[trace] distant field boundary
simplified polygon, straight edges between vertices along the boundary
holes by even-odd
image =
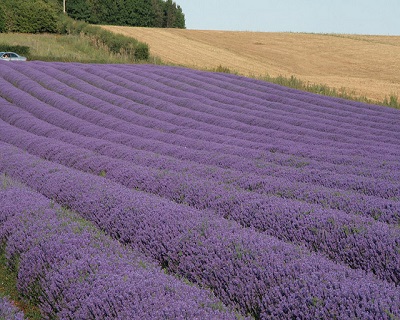
[[[353,92],[349,92],[345,87],[338,89],[330,87],[324,84],[313,84],[309,82],[306,82],[298,78],[293,75],[289,77],[281,76],[273,77],[268,74],[264,76],[246,76],[260,80],[269,82],[287,87],[312,93],[333,97],[356,101],[359,102],[384,106],[400,109],[400,103],[397,95],[392,94],[381,101],[372,100],[364,96],[360,96]],[[204,71],[219,72],[239,75],[239,73],[235,71],[231,71],[228,67],[219,66],[216,68]]]
[[[111,52],[107,46],[101,45],[95,46],[89,43],[89,38],[82,34],[67,34],[63,35],[41,34],[12,34],[2,33],[1,43],[9,47],[24,46],[29,49],[28,60],[56,61],[69,62],[94,63],[138,63],[125,54]],[[201,70],[207,71],[231,73],[266,81],[296,89],[323,95],[347,99],[372,104],[376,104],[400,109],[398,94],[394,92],[390,92],[381,99],[371,99],[343,86],[338,88],[322,83],[314,83],[295,75],[288,76],[284,75],[273,76],[268,74],[260,75],[244,75],[237,70],[221,64],[213,68],[202,68],[198,66],[187,66],[183,63],[173,63],[166,61],[152,53],[144,63],[189,67]]]
[[[153,56],[159,57],[166,64],[178,65],[201,70],[227,69],[238,74],[255,78],[268,78],[269,82],[275,80],[284,85],[290,84],[299,89],[320,93],[327,92],[331,95],[379,104],[397,105],[396,100],[400,93],[400,36],[379,36],[294,33],[278,33],[233,31],[189,30],[108,26],[101,26],[107,30],[133,37],[149,44]],[[302,81],[300,87],[298,79]]]

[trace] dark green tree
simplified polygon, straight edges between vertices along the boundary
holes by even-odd
[[[182,10],[179,6],[177,7],[176,3],[171,0],[167,0],[164,4],[164,18],[163,27],[168,28],[185,28],[185,19]]]
[[[2,0],[3,8],[5,16],[5,31],[8,32],[34,33],[47,32],[56,32],[58,15],[53,6],[53,5],[43,0],[34,0],[30,1],[20,0]]]
[[[176,10],[175,11],[176,7],[172,0],[167,0],[164,4],[164,20],[163,27],[170,28],[172,28],[174,24],[176,18],[175,14]]]
[[[130,21],[133,23],[128,23],[126,24],[133,26],[133,25],[145,27],[153,27],[155,23],[156,15],[153,9],[153,7],[151,1],[147,0],[131,0],[132,2],[132,6],[134,9],[131,16],[135,18],[132,20],[130,20],[128,18],[128,22]]]
[[[68,15],[73,16],[75,19],[80,20],[86,21],[90,20],[91,15],[91,11],[90,4],[87,0],[74,0],[70,1],[66,0],[67,2],[67,10]]]
[[[74,19],[82,20],[94,24],[101,24],[120,25],[133,26],[158,27],[185,28],[185,19],[182,10],[176,3],[171,0],[163,1],[165,0],[67,0],[67,14]],[[47,0],[50,1],[58,1],[60,6],[62,6],[62,0]]]
[[[177,7],[176,18],[174,27],[177,28],[182,28],[182,29],[186,28],[185,21],[185,17],[181,7],[178,5]]]
[[[164,2],[161,0],[151,0],[152,6],[152,11],[154,12],[154,16],[153,27],[163,28],[164,18]]]
[[[0,33],[5,32],[6,30],[6,25],[5,21],[6,17],[4,10],[2,6],[2,4],[0,4]]]

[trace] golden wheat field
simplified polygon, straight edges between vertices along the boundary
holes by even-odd
[[[260,76],[269,75],[275,77],[281,75],[289,77],[293,75],[302,80],[318,84],[325,84],[331,87],[339,89],[344,88],[349,92],[372,99],[381,100],[390,95],[400,95],[400,36],[372,36],[325,34],[282,33],[252,32],[212,31],[106,26],[102,26],[106,29],[133,37],[149,44],[152,55],[159,57],[165,62],[201,69],[213,69],[221,66],[243,75]]]

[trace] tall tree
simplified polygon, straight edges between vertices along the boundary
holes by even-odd
[[[32,33],[49,32],[56,32],[57,22],[57,13],[52,5],[42,0],[33,0],[29,1],[21,0],[2,0],[2,7],[4,11],[5,21],[5,31],[10,32]]]
[[[6,24],[5,19],[6,21],[6,16],[3,8],[1,4],[0,5],[0,33],[6,31]]]
[[[71,16],[78,20],[88,21],[90,20],[91,12],[89,4],[90,3],[86,0],[74,0],[72,1],[68,1],[68,6],[66,10],[67,14]]]
[[[163,27],[170,28],[185,28],[185,21],[184,16],[182,10],[179,6],[177,7],[176,3],[171,0],[167,0],[164,4],[164,20]]]
[[[171,0],[80,0],[65,0],[67,5],[67,14],[71,17],[78,20],[83,20],[90,23],[97,24],[108,24],[133,26],[158,27],[185,28],[185,19],[181,7]],[[62,6],[62,0],[43,0],[46,1],[57,1]]]
[[[177,6],[176,19],[174,27],[177,28],[186,28],[185,21],[185,16],[183,12],[181,7],[179,5]]]
[[[164,2],[161,0],[151,0],[152,4],[152,9],[154,13],[155,17],[153,23],[153,27],[163,28],[164,18]]]

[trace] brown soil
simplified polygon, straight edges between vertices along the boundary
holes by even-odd
[[[202,69],[214,69],[220,66],[225,67],[242,75],[263,76],[267,74],[274,77],[280,75],[289,77],[293,75],[302,80],[318,84],[324,84],[338,89],[345,88],[347,92],[377,100],[381,100],[392,94],[400,96],[400,36],[375,36],[304,34],[300,33],[233,32],[229,31],[211,31],[172,29],[141,28],[110,26],[102,26],[106,29],[133,37],[149,44],[152,55],[160,57],[164,62]]]

